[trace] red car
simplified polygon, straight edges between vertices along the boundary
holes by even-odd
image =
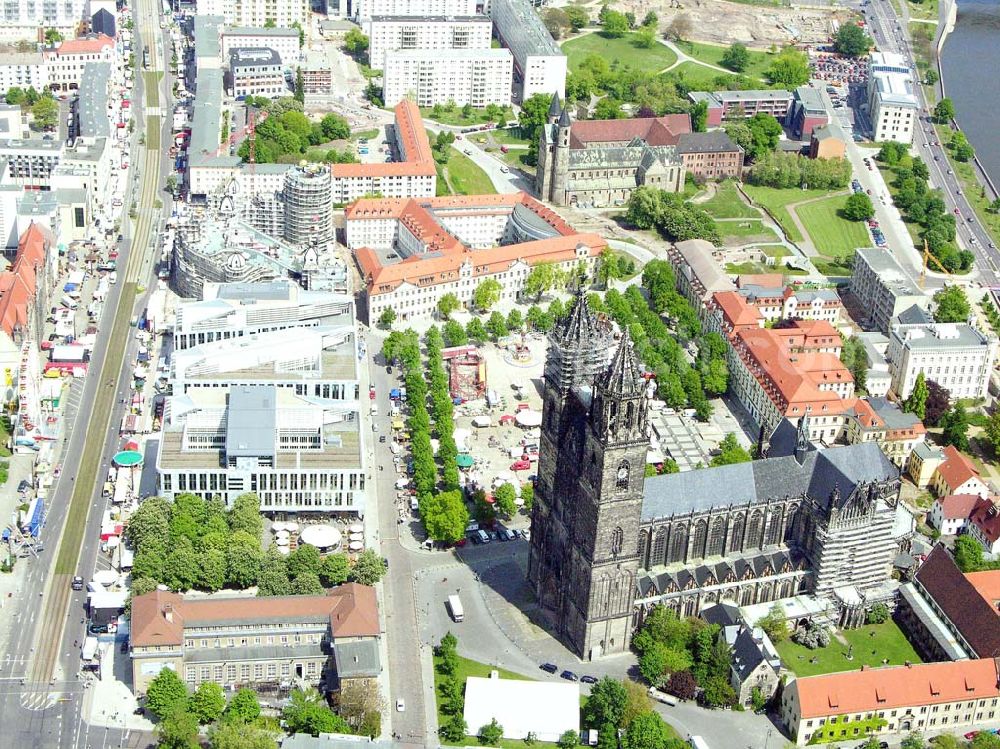
[[[964,738],[971,741],[973,739],[981,732],[979,731],[971,731],[965,734],[964,733]]]
[[[376,392],[374,388],[371,388],[369,392],[369,398],[373,400],[376,398]]]
[[[530,469],[531,463],[529,460],[521,459],[512,463],[509,470],[517,471],[522,470],[526,470]]]

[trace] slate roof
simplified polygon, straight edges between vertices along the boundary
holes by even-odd
[[[761,460],[654,477],[646,479],[642,515],[643,520],[702,511],[718,506],[762,503],[771,498],[806,494],[823,506],[827,506],[836,487],[842,501],[846,501],[859,484],[875,481],[885,481],[897,478],[899,473],[875,442],[833,447],[820,452],[809,452],[802,456],[802,464],[793,455],[776,455],[773,441],[771,457]],[[726,487],[725,495],[720,495],[719,487]]]
[[[743,150],[723,131],[718,129],[717,131],[682,134],[677,143],[677,151],[682,154],[687,153],[729,153]]]
[[[751,577],[756,578],[777,573],[786,565],[793,570],[802,568],[805,559],[796,552],[788,549],[776,549],[772,551],[765,551],[752,556],[736,556],[720,558],[716,561],[679,569],[659,569],[653,572],[641,570],[637,582],[641,597],[659,596],[667,593],[684,590],[690,585],[695,588],[743,580],[749,571]]]
[[[761,663],[767,661],[762,649],[762,644],[757,641],[754,636],[754,630],[748,627],[743,627],[738,634],[732,648],[731,665],[741,683],[746,680]]]
[[[982,658],[990,658],[1000,651],[1000,614],[978,592],[976,588],[960,570],[945,547],[939,543],[930,553],[915,575],[915,581],[934,602],[937,608],[954,626],[977,655]]]
[[[333,648],[337,674],[339,678],[375,677],[382,671],[379,653],[379,643],[375,640],[369,639],[360,641],[338,642],[334,643]]]

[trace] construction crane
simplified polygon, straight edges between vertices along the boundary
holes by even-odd
[[[945,274],[950,277],[952,275],[935,255],[930,252],[927,240],[925,238],[923,253],[923,266],[919,278],[919,285],[922,290],[925,287],[926,273],[929,267],[929,261],[933,260],[934,264]]]
[[[248,107],[248,113],[247,124],[242,128],[233,132],[227,140],[220,145],[215,154],[217,156],[228,155],[230,149],[246,137],[250,139],[249,152],[249,158],[248,160],[251,165],[255,163],[255,130],[257,125],[266,120],[268,114],[266,110],[261,110],[258,114],[253,107]]]

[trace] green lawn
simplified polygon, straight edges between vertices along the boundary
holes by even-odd
[[[938,4],[938,0],[924,0],[920,3],[916,3],[909,0],[907,3],[910,17],[937,21],[939,9]]]
[[[744,189],[754,202],[768,209],[777,221],[791,241],[799,242],[804,239],[792,221],[790,215],[785,207],[786,205],[829,195],[828,191],[820,190],[803,190],[796,188],[784,189],[745,185]]]
[[[759,218],[759,212],[744,202],[737,189],[734,182],[728,180],[718,183],[716,193],[711,199],[704,202],[694,203],[697,207],[705,211],[715,218]]]
[[[670,70],[669,75],[674,75],[692,90],[716,90],[719,86],[718,77],[727,80],[736,77],[732,75],[727,75],[717,70],[695,62],[687,61]]]
[[[842,217],[838,212],[843,209],[848,196],[842,195],[800,206],[795,209],[817,250],[823,255],[837,259],[849,257],[859,247],[865,247],[871,244],[864,222],[850,221]]]
[[[800,677],[860,669],[862,665],[881,668],[883,659],[888,659],[888,665],[902,665],[907,661],[920,664],[921,659],[895,623],[890,620],[880,625],[867,625],[857,629],[840,631],[842,635],[853,648],[853,660],[847,660],[848,647],[834,639],[828,647],[812,651],[787,639],[776,646],[784,666]]]
[[[351,133],[350,140],[355,141],[362,139],[366,139],[370,140],[381,136],[382,132],[382,128],[373,128],[367,130],[359,131]]]
[[[807,275],[806,271],[800,269],[787,267],[780,264],[772,265],[767,265],[763,263],[747,262],[742,263],[727,263],[725,266],[726,273],[735,275],[758,274],[781,273],[785,275]]]
[[[442,124],[456,126],[468,126],[482,124],[499,119],[488,117],[484,109],[473,109],[468,117],[464,115],[462,107],[454,106],[450,108],[442,106],[433,108],[420,108],[421,114],[424,118],[429,119]],[[502,112],[506,121],[513,119],[513,112],[509,107]]]
[[[682,41],[677,43],[681,50],[696,60],[721,67],[725,67],[721,61],[723,56],[728,48],[727,46],[687,41]],[[752,50],[748,50],[750,61],[746,70],[740,74],[763,80],[766,71],[770,66],[773,57],[767,52]]]
[[[774,241],[778,239],[770,228],[764,226],[760,219],[744,219],[742,220],[730,220],[716,221],[716,225],[723,239],[730,238],[746,240],[737,244],[743,244],[753,241]]]
[[[496,192],[492,182],[487,174],[469,158],[456,149],[452,148],[446,168],[449,182],[454,193],[465,195],[492,194]]]
[[[599,33],[590,33],[565,42],[562,46],[562,51],[567,55],[569,70],[574,72],[587,56],[594,54],[606,59],[611,65],[628,66],[636,69],[655,73],[663,70],[676,62],[677,58],[676,54],[666,46],[655,42],[650,49],[639,48],[634,42],[636,36],[633,32],[616,39],[607,38]]]

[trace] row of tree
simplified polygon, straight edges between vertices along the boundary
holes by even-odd
[[[799,154],[775,152],[769,149],[755,157],[755,162],[748,172],[747,181],[752,184],[776,188],[806,188],[825,190],[842,190],[848,186],[851,176],[851,163],[844,159],[812,159]]]

